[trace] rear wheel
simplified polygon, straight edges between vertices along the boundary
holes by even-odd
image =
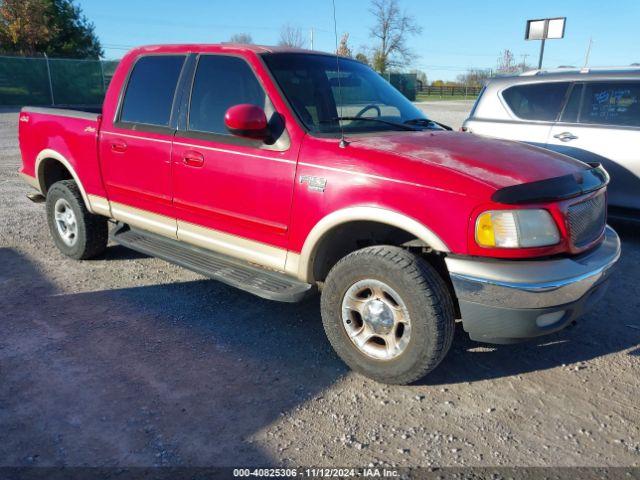
[[[108,225],[105,217],[92,214],[87,210],[78,186],[74,180],[65,180],[54,183],[48,190],[46,200],[47,219],[52,237],[58,249],[65,255],[75,259],[89,259],[101,254],[106,248],[108,240]]]
[[[454,326],[454,309],[452,299],[442,278],[427,262],[403,249],[389,246],[379,246],[362,249],[346,256],[333,267],[326,279],[321,300],[323,322],[326,334],[337,353],[352,369],[380,382],[394,384],[407,384],[419,379],[431,371],[442,361],[449,349],[453,338]]]

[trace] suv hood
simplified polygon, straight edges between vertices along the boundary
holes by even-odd
[[[567,156],[527,144],[511,141],[487,138],[472,134],[446,131],[426,131],[422,132],[388,132],[354,138],[352,145],[357,148],[387,151],[412,161],[437,165],[476,179],[496,189],[572,174],[589,168],[586,164]]]

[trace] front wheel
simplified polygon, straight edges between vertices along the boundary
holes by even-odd
[[[345,363],[354,370],[382,383],[397,384],[406,384],[416,381],[431,371],[442,361],[449,349],[453,338],[455,317],[452,299],[443,280],[433,267],[419,257],[401,248],[389,246],[375,246],[351,253],[339,261],[328,274],[322,293],[321,309],[324,328],[332,346]]]

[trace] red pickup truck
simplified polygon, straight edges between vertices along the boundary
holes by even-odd
[[[611,268],[621,255],[618,235],[606,225],[607,174],[602,168],[530,146],[449,131],[426,116],[370,68],[354,60],[316,52],[245,45],[156,45],[134,49],[123,58],[112,80],[101,111],[24,107],[19,117],[19,136],[23,165],[20,172],[35,190],[30,197],[44,201],[51,233],[58,248],[69,257],[86,260],[103,252],[110,236],[111,240],[269,299],[293,302],[321,290],[321,314],[326,333],[337,354],[353,369],[382,382],[404,384],[420,378],[441,363],[451,344],[457,318],[474,341],[505,343],[553,332],[573,322],[603,294]]]

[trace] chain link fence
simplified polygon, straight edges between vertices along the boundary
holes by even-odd
[[[417,74],[413,73],[387,73],[382,75],[385,79],[411,101],[415,101],[418,88]]]
[[[92,106],[101,105],[108,85],[119,61],[85,60],[38,57],[40,58],[0,56],[0,106],[49,105],[81,105]],[[477,97],[481,87],[449,86],[423,86],[414,73],[388,73],[382,76],[412,101],[434,98],[471,99]]]
[[[108,85],[119,61],[85,60],[50,58],[37,58],[0,56],[0,106],[46,105],[101,105]]]

